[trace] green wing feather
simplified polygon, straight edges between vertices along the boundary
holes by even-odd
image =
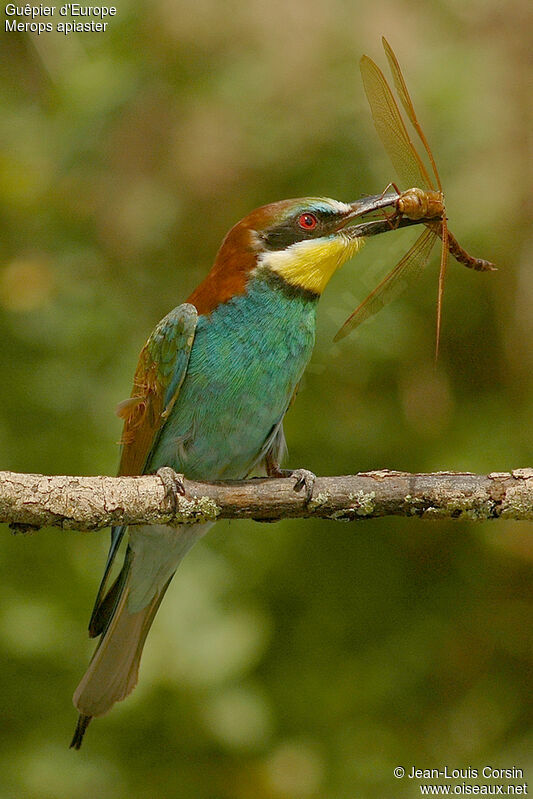
[[[195,333],[198,315],[194,305],[186,303],[175,308],[159,322],[141,352],[130,399],[119,404],[117,412],[125,421],[122,439],[122,450],[119,475],[133,475],[142,473],[150,454],[156,443],[162,428],[177,398],[186,373]]]
[[[193,304],[185,303],[176,307],[159,322],[141,351],[135,375],[131,397],[118,405],[117,412],[124,420],[124,426],[119,475],[134,475],[143,473],[152,451],[156,445],[166,420],[177,399],[186,374],[196,329],[198,314]],[[113,587],[109,593],[109,601],[104,595],[112,566],[126,527],[120,526],[111,529],[111,544],[102,580],[97,595],[89,626],[90,635],[94,637],[102,632],[114,610]]]

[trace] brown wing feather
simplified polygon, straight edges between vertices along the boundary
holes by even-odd
[[[155,437],[163,422],[161,415],[163,411],[163,397],[164,389],[158,378],[158,365],[151,360],[147,344],[141,352],[138,366],[135,375],[131,399],[120,404],[116,411],[124,420],[124,426],[121,440],[122,451],[118,475],[134,475],[141,474]]]
[[[198,315],[196,307],[191,304],[185,303],[171,310],[157,325],[141,352],[134,379],[131,397],[118,405],[117,412],[124,421],[121,458],[118,475],[133,475],[142,473],[154,443],[176,400],[186,375],[190,355],[195,333]]]

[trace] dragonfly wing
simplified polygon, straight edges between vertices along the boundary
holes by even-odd
[[[433,184],[423,163],[411,139],[393,94],[382,72],[372,59],[367,56],[363,56],[360,62],[361,73],[365,91],[371,110],[372,115],[377,132],[402,183],[408,188],[415,186],[425,188],[433,188]]]
[[[408,117],[419,137],[425,149],[432,167],[438,189],[442,191],[440,179],[434,158],[424,133],[418,121],[414,107],[396,56],[385,37],[383,37],[382,41],[396,89],[397,94]],[[434,187],[424,167],[430,187]]]
[[[437,236],[437,230],[427,227],[411,248],[398,263],[356,309],[346,321],[334,337],[334,342],[344,338],[348,333],[367,319],[375,314],[396,297],[404,291],[411,279],[419,273],[425,267]]]

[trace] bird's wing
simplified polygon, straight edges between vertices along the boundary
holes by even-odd
[[[186,374],[196,329],[198,314],[193,304],[185,303],[174,309],[158,323],[142,350],[135,374],[131,397],[118,405],[117,414],[124,419],[121,457],[118,475],[134,475],[143,473],[151,453],[157,444],[163,427],[177,399]],[[92,636],[98,635],[102,629],[101,608],[105,616],[114,609],[103,603],[103,597],[115,556],[125,531],[125,526],[117,526],[111,530],[111,544],[103,577],[97,595],[88,630]]]
[[[124,427],[119,475],[134,475],[142,473],[149,456],[156,445],[163,426],[175,403],[186,374],[195,333],[198,314],[194,305],[184,303],[174,309],[161,320],[142,349],[134,379],[131,397],[118,405],[117,414],[124,419]]]

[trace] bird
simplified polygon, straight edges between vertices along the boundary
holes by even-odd
[[[390,229],[390,225],[378,222],[356,225],[363,212],[388,204],[382,196],[348,204],[328,198],[306,197],[275,202],[258,208],[232,227],[222,242],[211,270],[192,294],[158,323],[141,352],[130,397],[118,405],[117,412],[124,422],[118,475],[160,474],[166,486],[184,492],[178,474],[193,480],[209,481],[244,478],[257,473],[294,478],[294,487],[310,498],[315,475],[305,469],[283,470],[280,465],[286,449],[282,421],[294,398],[314,346],[317,302],[334,273],[361,248],[366,237]],[[89,635],[100,640],[72,699],[79,716],[71,747],[79,749],[91,718],[104,715],[116,702],[124,699],[135,688],[144,643],[157,611],[179,563],[194,544],[210,529],[212,521],[172,527],[163,524],[113,527],[108,558],[89,624]],[[128,539],[122,569],[108,590],[107,585],[119,546],[127,531]]]

